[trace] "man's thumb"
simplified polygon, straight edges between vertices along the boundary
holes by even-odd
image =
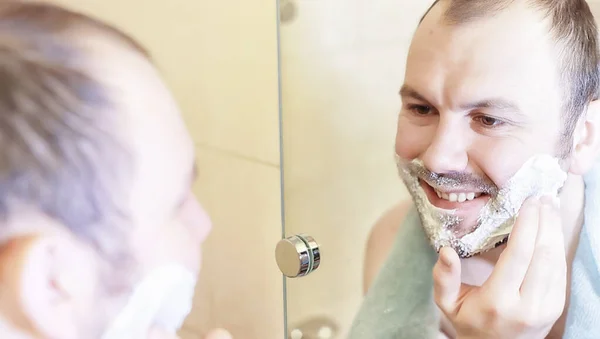
[[[453,314],[457,306],[457,302],[460,294],[461,286],[461,265],[460,260],[456,252],[451,248],[442,248],[439,253],[439,258],[433,269],[434,297],[436,303],[445,314]]]

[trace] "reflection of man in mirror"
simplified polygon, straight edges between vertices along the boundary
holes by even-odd
[[[412,198],[387,213],[373,228],[368,242],[364,278],[366,298],[353,326],[350,338],[600,338],[600,210],[594,207],[600,200],[600,167],[594,167],[600,146],[600,91],[598,35],[593,16],[585,0],[441,0],[435,2],[422,19],[413,38],[408,55],[404,83],[401,89],[402,107],[399,117],[395,150],[400,174]]]
[[[5,339],[126,339],[172,339],[190,309],[200,262],[199,248],[210,230],[210,220],[190,190],[194,177],[194,147],[175,102],[143,49],[126,35],[96,20],[52,5],[21,1],[3,1],[0,5],[0,338]]]

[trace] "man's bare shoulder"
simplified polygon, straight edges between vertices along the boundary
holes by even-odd
[[[365,250],[365,256],[363,280],[363,291],[366,292],[386,259],[396,238],[396,235],[413,203],[410,199],[401,202],[383,214],[377,221],[370,231]]]
[[[391,231],[395,234],[401,225],[409,211],[413,207],[413,202],[410,198],[409,200],[405,200],[399,203],[384,213],[377,221],[371,231],[370,236],[377,236],[384,232],[388,232]]]

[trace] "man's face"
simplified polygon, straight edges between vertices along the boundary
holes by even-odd
[[[556,52],[548,35],[548,28],[533,11],[516,5],[492,18],[481,19],[470,24],[455,26],[446,25],[440,20],[446,4],[442,3],[433,8],[419,27],[412,42],[407,61],[405,82],[401,90],[402,108],[399,118],[396,142],[396,154],[403,160],[421,160],[426,170],[459,182],[459,188],[447,187],[437,191],[422,180],[420,184],[432,205],[447,210],[456,210],[456,215],[463,220],[455,230],[458,237],[469,233],[476,224],[481,210],[490,197],[489,193],[502,187],[528,159],[537,154],[557,155],[562,124],[561,108],[563,95],[558,80]]]
[[[171,308],[158,319],[152,315],[137,322],[126,318],[125,327],[132,325],[143,336],[161,326],[172,329],[175,325],[185,313],[193,292],[194,280],[200,270],[200,246],[212,228],[209,218],[191,191],[196,176],[194,146],[175,102],[154,67],[144,56],[112,38],[87,31],[84,41],[87,58],[81,66],[108,88],[114,111],[105,113],[117,115],[119,123],[114,133],[120,137],[134,165],[132,180],[126,184],[129,191],[118,210],[125,212],[125,220],[111,226],[96,239],[107,252],[128,254],[123,263],[97,251],[57,222],[40,212],[27,210],[13,212],[7,228],[15,230],[16,236],[0,249],[0,309],[0,328],[3,338],[97,338],[113,325],[127,305],[131,306],[132,291],[144,285],[146,289],[133,305],[133,315],[145,314],[145,306],[158,299],[160,290],[166,290],[161,297]],[[175,281],[164,278],[184,277]],[[35,234],[23,238],[18,234]],[[146,279],[152,272],[154,279]]]
[[[128,246],[127,250],[133,257],[133,268],[134,283],[155,269],[174,264],[180,265],[196,276],[200,270],[200,246],[210,231],[211,225],[210,220],[192,192],[192,187],[196,174],[194,147],[193,142],[183,122],[177,105],[153,66],[141,55],[111,41],[99,41],[90,68],[113,90],[117,108],[124,116],[122,133],[125,137],[135,164],[131,193],[128,206]],[[122,309],[118,302],[115,307],[109,307],[107,319],[112,320]],[[105,284],[106,275],[98,274],[98,285]]]

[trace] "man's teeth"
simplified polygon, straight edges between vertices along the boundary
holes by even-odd
[[[468,201],[472,200],[481,195],[481,193],[468,192],[454,193],[446,193],[435,190],[435,191],[439,198],[450,201],[451,202],[461,202]]]

